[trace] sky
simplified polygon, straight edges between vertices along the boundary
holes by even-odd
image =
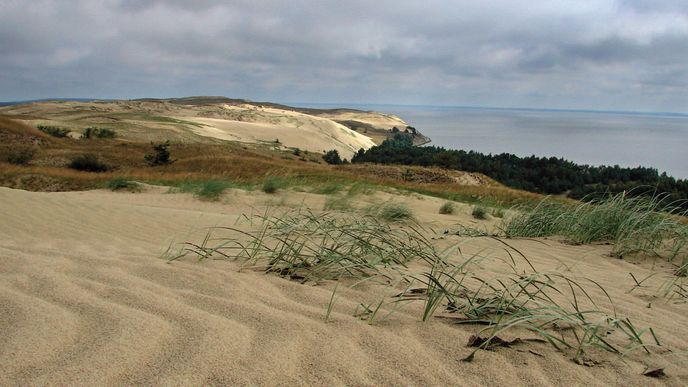
[[[61,97],[110,98],[175,97],[198,95],[220,95],[257,101],[482,106],[679,112],[688,112],[688,0],[452,1],[323,0],[301,1],[124,0],[44,1],[0,0],[0,101]]]

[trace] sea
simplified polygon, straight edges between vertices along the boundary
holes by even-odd
[[[372,110],[397,115],[432,140],[431,144],[451,149],[472,150],[488,154],[511,153],[520,156],[558,157],[581,164],[596,165],[617,165],[625,167],[651,167],[679,179],[688,179],[688,113],[652,113],[611,111],[468,107],[357,104],[287,103],[292,106],[318,108],[343,107],[364,110]]]

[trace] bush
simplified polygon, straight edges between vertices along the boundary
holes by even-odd
[[[70,132],[68,129],[59,127],[53,126],[38,125],[37,128],[41,131],[45,133],[54,137],[62,138],[67,137]]]
[[[35,155],[36,151],[34,148],[28,147],[23,147],[15,149],[10,150],[10,151],[6,158],[6,161],[12,164],[19,165],[27,165],[32,160]]]
[[[87,127],[81,135],[81,139],[89,139],[94,138],[107,139],[111,139],[116,137],[116,131],[109,129],[101,128]]]
[[[265,180],[262,187],[262,191],[269,194],[274,193],[280,188],[281,188],[281,183],[277,178],[270,176],[268,176]]]
[[[111,170],[112,168],[111,166],[105,163],[100,161],[96,155],[90,154],[85,154],[74,157],[69,164],[68,167],[77,170],[81,171],[94,172],[105,172]]]
[[[484,207],[479,206],[475,206],[472,212],[472,216],[476,219],[482,220],[487,219],[487,212]]]
[[[329,164],[337,165],[342,163],[343,162],[337,150],[330,150],[324,154],[323,159]]]
[[[173,162],[170,158],[170,152],[169,150],[170,144],[169,140],[165,142],[157,144],[151,143],[154,153],[145,155],[144,158],[147,163],[151,166],[167,165]]]
[[[123,190],[127,190],[133,192],[139,191],[140,189],[139,185],[135,182],[129,181],[122,177],[118,177],[111,180],[107,183],[107,188],[113,191]]]
[[[440,207],[439,212],[441,214],[453,214],[455,210],[455,207],[453,203],[451,202],[446,202]]]

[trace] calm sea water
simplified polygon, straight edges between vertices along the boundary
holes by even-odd
[[[379,105],[352,105],[336,105],[336,106],[379,111],[397,115],[432,139],[432,144],[454,149],[474,150],[485,153],[511,153],[521,156],[529,155],[562,157],[580,164],[598,165],[643,166],[655,168],[677,178],[688,179],[688,114],[578,111],[523,109],[501,109],[457,107]],[[302,107],[331,108],[334,104],[294,104]]]

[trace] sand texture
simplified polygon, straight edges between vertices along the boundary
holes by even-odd
[[[257,192],[229,191],[219,203],[202,202],[188,194],[169,194],[159,187],[138,194],[101,191],[60,193],[34,193],[0,187],[0,385],[280,385],[620,385],[687,385],[688,305],[656,300],[647,308],[653,290],[672,274],[663,262],[633,262],[609,257],[610,246],[572,246],[553,241],[516,240],[511,242],[541,269],[588,277],[604,284],[619,311],[640,326],[653,326],[665,349],[657,349],[651,357],[635,351],[623,359],[607,353],[593,353],[596,363],[591,367],[575,364],[569,355],[540,342],[479,352],[471,364],[460,360],[472,351],[465,346],[476,326],[456,326],[438,318],[422,323],[418,305],[402,308],[386,320],[371,325],[352,316],[357,304],[375,302],[386,293],[372,285],[351,289],[340,284],[330,323],[322,321],[335,284],[302,284],[262,272],[238,271],[238,263],[221,260],[197,261],[189,257],[168,264],[160,256],[172,242],[201,239],[205,227],[234,224],[240,215],[272,206],[309,206],[320,211],[326,197],[307,193],[280,193],[273,196]],[[470,206],[458,205],[456,215],[436,214],[443,200],[413,195],[391,198],[408,204],[438,243],[464,242],[464,253],[504,254],[504,246],[490,238],[468,239],[442,233],[461,224],[492,229],[499,220],[478,221],[470,218]],[[630,271],[640,278],[658,272],[642,289],[630,293]],[[664,367],[667,377],[659,379],[641,375],[647,366]],[[506,339],[533,336],[526,331],[506,332]],[[375,194],[364,200],[390,200],[389,194]],[[496,269],[485,264],[485,273]]]

